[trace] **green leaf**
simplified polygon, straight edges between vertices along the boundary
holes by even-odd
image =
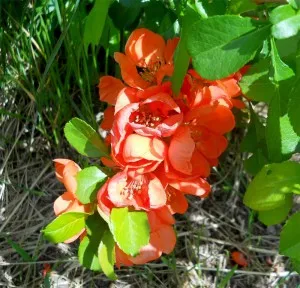
[[[117,278],[114,271],[115,257],[115,243],[113,237],[113,236],[109,230],[106,230],[104,234],[101,241],[98,251],[98,256],[102,270],[108,278],[112,280],[116,280]]]
[[[86,227],[87,235],[97,238],[101,239],[102,238],[103,234],[108,228],[108,224],[104,220],[101,215],[100,216],[97,210],[95,212],[86,219]]]
[[[300,103],[300,77],[299,77],[292,90],[290,94],[290,101],[288,107],[288,113],[289,119],[294,131],[300,136],[300,115],[299,111]]]
[[[296,9],[300,9],[300,0],[288,0],[288,2],[292,7]]]
[[[89,216],[86,220],[86,226],[87,234],[81,242],[78,250],[78,254],[79,262],[85,267],[91,270],[96,271],[102,271],[98,256],[98,250],[100,243],[105,231],[109,231],[107,223],[101,218],[97,212],[93,213],[95,214]]]
[[[25,262],[32,261],[34,261],[30,255],[17,243],[8,238],[6,240],[9,244],[22,258]]]
[[[296,271],[299,275],[300,273],[300,260],[291,258],[290,261],[291,259],[292,266],[295,272]]]
[[[287,221],[282,230],[280,234],[280,240],[279,249],[280,253],[286,256],[290,257],[299,261],[300,257],[300,228],[299,230],[300,222],[300,212],[298,212],[291,216]]]
[[[285,199],[284,204],[274,209],[269,210],[265,211],[259,211],[258,218],[262,223],[268,226],[273,225],[279,224],[284,221],[287,217],[292,207],[293,201],[293,196],[292,194],[288,194]]]
[[[255,113],[251,104],[250,105],[250,122],[248,126],[248,131],[241,144],[240,148],[242,152],[256,152],[258,148],[262,148],[265,144],[265,128],[261,122],[260,121],[257,114]]]
[[[293,153],[299,151],[299,144],[300,140],[299,136],[295,133],[288,117],[286,110],[287,103],[290,97],[288,92],[282,88],[288,89],[284,86],[275,89],[276,92],[273,97],[269,106],[267,122],[266,131],[266,139],[268,151],[268,159],[272,162],[280,162],[289,159]],[[287,82],[287,84],[293,83],[295,82]],[[284,84],[284,82],[279,82]]]
[[[236,270],[238,269],[238,265],[235,265],[226,275],[219,284],[218,287],[219,288],[224,288],[228,287],[228,285]]]
[[[129,211],[127,206],[124,208],[113,208],[111,214],[111,230],[113,234],[115,240],[120,248],[127,254],[134,256],[138,255],[141,248],[149,243],[150,237],[150,229],[146,212],[140,211]]]
[[[87,17],[84,29],[83,40],[84,44],[84,48],[87,54],[87,52],[89,44],[96,45],[98,45],[99,41],[100,41],[108,10],[110,4],[110,0],[95,0],[94,6]]]
[[[171,10],[166,8],[166,7],[163,2],[159,1],[150,1],[144,9],[144,15],[143,22],[142,26],[145,27],[150,30],[163,36],[169,36],[169,33],[172,39],[175,35],[171,33],[173,28],[174,22],[176,21],[177,17],[175,13]]]
[[[298,13],[293,9],[291,5],[281,5],[273,10],[270,14],[270,22],[275,25],[273,25],[271,29],[272,33],[273,36],[278,39],[282,39],[291,37],[297,34],[300,28],[300,15],[299,11]]]
[[[258,101],[262,101],[268,103],[269,103],[274,93],[276,88],[274,84],[270,81],[269,76],[270,61],[267,59],[263,59],[253,65],[242,78],[239,84],[242,90],[243,94],[252,100]]]
[[[221,15],[225,14],[227,6],[227,0],[209,1],[211,0],[201,0],[199,1],[195,1],[195,4],[198,11],[200,15],[205,15],[205,18],[209,16],[220,15]]]
[[[274,9],[273,9],[269,15],[269,19],[272,24],[276,24],[293,16],[296,15],[296,11],[293,9],[291,5],[281,5]]]
[[[133,29],[136,27],[135,22],[141,11],[142,6],[142,2],[139,0],[121,0],[117,1],[114,1],[111,6],[109,10],[109,15],[111,18],[114,24],[119,30],[131,28]]]
[[[284,204],[287,193],[293,193],[300,194],[300,164],[293,162],[285,162],[277,164],[271,164],[265,165],[263,169],[259,172],[253,180],[248,187],[244,197],[244,204],[251,208],[255,210],[260,211],[270,210],[278,207]]]
[[[256,152],[249,157],[249,158],[244,161],[244,167],[247,172],[252,175],[256,175],[263,167],[265,165],[269,162],[260,148],[258,148]]]
[[[97,167],[93,166],[84,169],[78,172],[76,176],[77,182],[77,187],[76,194],[78,199],[82,204],[86,204],[90,203],[94,201],[96,197],[96,193],[105,182],[107,178],[107,176],[100,170]]]
[[[43,232],[46,239],[54,243],[60,243],[65,241],[69,239],[77,234],[85,228],[85,219],[90,214],[75,212],[67,212],[69,213],[64,213],[60,215],[49,224],[47,226],[42,232]]]
[[[65,136],[69,143],[81,154],[85,156],[92,157],[96,157],[98,158],[104,156],[108,156],[108,150],[102,141],[99,135],[92,127],[82,120],[77,118],[73,118],[66,124],[64,130]]]
[[[198,21],[190,27],[187,45],[187,49],[192,57],[194,69],[204,78],[212,80],[223,78],[237,71],[253,58],[258,50],[262,45],[264,40],[269,34],[270,25],[258,27],[258,22],[251,19],[232,15],[226,15],[222,16],[215,16]]]
[[[180,90],[190,62],[190,57],[187,51],[186,47],[186,43],[188,35],[188,29],[193,23],[199,19],[198,15],[195,11],[188,7],[187,7],[185,16],[183,17],[182,26],[180,37],[180,40],[177,47],[174,59],[174,72],[171,79],[173,92],[177,95]]]
[[[293,70],[281,60],[280,56],[279,56],[277,48],[273,37],[271,40],[271,56],[274,72],[274,80],[278,82],[284,80],[288,79],[294,76],[295,75]]]
[[[254,10],[258,7],[257,6],[252,0],[233,0],[229,1],[227,10],[228,14],[242,14],[242,13]]]
[[[102,271],[97,253],[99,245],[99,241],[97,241],[91,237],[89,236],[85,236],[81,241],[78,250],[78,258],[81,265],[93,271]]]

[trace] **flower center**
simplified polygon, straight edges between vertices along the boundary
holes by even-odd
[[[148,112],[148,113],[144,111],[138,111],[134,113],[133,112],[132,119],[133,117],[132,122],[133,122],[137,124],[146,125],[144,126],[154,128],[157,127],[161,122],[163,117],[152,114],[154,113]]]
[[[130,122],[133,123],[143,125],[147,127],[154,128],[155,128],[165,120],[169,115],[172,111],[164,111],[159,108],[157,103],[149,103],[151,104],[141,105],[138,110],[132,113],[130,117]]]
[[[125,198],[129,200],[132,200],[135,194],[141,194],[146,184],[145,177],[141,175],[140,179],[135,179],[131,181],[121,190],[120,195]]]
[[[164,60],[159,58],[156,59],[158,60],[148,63],[150,64],[146,64],[145,61],[142,64],[142,66],[136,66],[136,68],[138,73],[142,78],[144,80],[147,82],[154,84],[156,83],[156,74],[157,72],[164,63]]]

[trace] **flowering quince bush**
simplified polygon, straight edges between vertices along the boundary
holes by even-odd
[[[212,168],[218,165],[219,159],[229,143],[225,135],[234,129],[236,120],[233,111],[240,109],[248,111],[249,117],[248,131],[241,145],[241,151],[248,155],[244,165],[247,172],[255,176],[245,193],[244,204],[258,212],[258,219],[266,225],[278,224],[286,219],[292,206],[293,194],[300,194],[300,164],[289,160],[294,153],[299,152],[300,118],[297,112],[300,106],[300,68],[299,55],[300,3],[295,0],[283,5],[275,3],[258,5],[251,1],[226,1],[216,1],[210,4],[206,1],[182,2],[176,6],[180,30],[177,36],[165,37],[146,28],[137,28],[130,33],[123,52],[114,52],[114,58],[120,69],[121,79],[110,76],[101,77],[99,83],[100,101],[108,103],[100,127],[108,133],[104,140],[94,129],[81,119],[74,118],[67,123],[64,130],[68,142],[82,155],[99,159],[96,165],[82,168],[70,159],[54,159],[57,180],[62,182],[66,190],[54,203],[54,212],[57,217],[43,231],[46,238],[54,243],[79,241],[78,258],[83,266],[95,271],[102,271],[111,279],[116,279],[114,267],[142,264],[158,259],[163,253],[168,254],[172,252],[176,243],[175,223],[174,214],[187,212],[188,203],[184,195],[189,194],[203,198],[210,195],[210,185],[207,180]],[[284,255],[291,257],[297,268],[300,263],[300,233],[296,226],[300,224],[300,213],[295,213],[286,223],[281,233],[280,252]],[[267,119],[263,121],[255,112],[254,107],[258,101],[269,104]],[[93,18],[93,11],[100,2],[96,1],[90,14]],[[254,19],[246,16],[248,12],[259,17]]]

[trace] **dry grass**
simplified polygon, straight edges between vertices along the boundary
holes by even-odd
[[[67,157],[81,161],[71,150],[50,148],[46,135],[41,132],[38,125],[38,115],[32,103],[27,103],[13,95],[13,88],[8,93],[4,91],[0,95],[0,100],[6,112],[1,114],[0,169],[0,197],[1,201],[0,216],[0,287],[47,287],[42,275],[43,263],[50,263],[53,271],[51,275],[52,287],[223,287],[219,285],[233,266],[230,260],[230,252],[237,249],[245,253],[249,260],[249,267],[236,270],[230,281],[229,287],[297,287],[300,283],[300,277],[290,271],[289,263],[277,253],[280,225],[268,228],[258,223],[254,216],[242,203],[242,196],[249,179],[243,171],[241,156],[237,153],[240,141],[241,130],[233,134],[228,152],[222,159],[221,164],[211,177],[213,192],[209,198],[204,200],[189,197],[190,207],[186,215],[178,215],[176,227],[178,235],[178,241],[175,251],[170,255],[162,257],[161,261],[131,268],[123,268],[117,272],[119,280],[112,284],[101,274],[94,273],[80,267],[76,259],[77,244],[67,245],[53,245],[42,238],[40,230],[53,219],[52,203],[55,198],[63,192],[63,188],[55,179],[51,160],[56,156]],[[33,259],[31,263],[25,261],[7,241],[8,237],[16,243]]]

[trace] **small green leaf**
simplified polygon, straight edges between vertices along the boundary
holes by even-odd
[[[270,22],[275,25],[273,25],[271,29],[272,33],[273,36],[278,39],[283,39],[291,37],[297,34],[300,28],[300,15],[299,11],[298,13],[293,9],[291,5],[281,5],[273,10],[270,14]]]
[[[278,82],[284,80],[288,79],[294,76],[295,75],[293,70],[281,60],[280,56],[279,56],[277,48],[273,37],[271,40],[271,56],[274,72],[274,80]]]
[[[174,58],[174,72],[171,79],[173,92],[177,95],[180,90],[190,62],[190,56],[187,51],[186,47],[186,43],[188,35],[188,29],[195,21],[199,20],[198,14],[193,10],[187,6],[185,15],[183,18],[181,32],[180,36],[180,40],[178,44]]]
[[[279,250],[283,255],[299,260],[300,258],[300,228],[299,230],[300,224],[300,212],[296,212],[298,213],[293,214],[287,221],[282,230],[280,234],[280,239]]]
[[[238,269],[238,265],[235,265],[226,275],[219,284],[218,287],[219,288],[224,288],[228,287],[228,285],[236,270]]]
[[[253,0],[232,0],[228,2],[228,6],[227,10],[228,14],[241,14],[245,12],[251,11],[256,9],[257,7]]]
[[[296,132],[299,137],[300,135],[300,115],[299,111],[300,103],[300,77],[299,77],[292,90],[290,94],[290,101],[288,107],[288,113],[289,119],[294,131]]]
[[[113,208],[111,214],[111,230],[114,236],[114,238],[120,248],[127,254],[134,256],[138,255],[141,248],[149,243],[150,237],[150,230],[147,215],[144,211],[128,211],[128,207],[124,208]]]
[[[296,9],[300,9],[300,0],[288,0],[288,2],[292,7]]]
[[[271,164],[265,165],[263,169],[259,172],[253,180],[248,187],[244,197],[244,204],[253,209],[258,211],[262,211],[269,210],[279,207],[285,203],[285,198],[287,193],[293,193],[300,194],[300,164],[293,162],[283,162],[278,164]]]
[[[274,9],[273,9],[269,15],[269,19],[272,24],[276,24],[293,16],[296,15],[296,11],[293,9],[291,5],[281,5]]]
[[[256,63],[252,66],[243,77],[239,83],[243,93],[245,95],[252,100],[258,101],[262,101],[268,103],[269,103],[271,98],[275,92],[276,86],[270,81],[269,76],[270,61],[268,59],[264,59]]]
[[[107,176],[100,170],[97,167],[93,166],[84,169],[78,172],[76,176],[77,182],[77,187],[76,194],[78,198],[78,199],[82,204],[86,204],[90,203],[94,201],[96,197],[96,193],[105,182],[107,178]]]
[[[83,37],[84,48],[87,54],[87,52],[89,44],[96,45],[98,45],[99,41],[100,41],[108,10],[110,4],[110,0],[95,0],[94,6],[87,17],[86,20]]]
[[[265,211],[259,211],[258,216],[259,221],[268,226],[273,225],[279,224],[284,221],[287,217],[292,207],[293,201],[293,196],[292,194],[288,194],[285,198],[284,204],[274,209],[269,210]]]
[[[66,124],[64,130],[65,136],[70,144],[81,154],[85,156],[92,157],[97,157],[108,156],[108,150],[102,141],[99,135],[92,127],[82,120],[77,118],[73,118]]]
[[[67,212],[69,213],[64,213],[60,215],[49,224],[47,226],[42,232],[43,232],[46,239],[54,243],[60,243],[65,241],[69,239],[77,234],[85,228],[85,218],[90,214],[75,212]]]
[[[105,231],[109,231],[107,223],[101,218],[97,212],[93,213],[95,214],[89,216],[86,220],[86,226],[87,234],[81,242],[79,247],[78,254],[79,262],[85,267],[91,270],[96,271],[102,271],[99,261],[98,254],[98,250],[100,243]]]
[[[32,257],[17,243],[13,241],[12,240],[7,238],[6,240],[9,244],[22,258],[25,262],[32,261],[33,261]]]
[[[240,69],[248,62],[253,59],[257,51],[262,45],[264,40],[268,37],[270,25],[259,26],[260,22],[255,21],[249,18],[232,15],[223,15],[221,16],[215,16],[200,20],[191,26],[187,43],[187,49],[192,57],[193,65],[196,71],[204,78],[212,80],[224,78]]]
[[[89,236],[85,236],[81,241],[78,250],[78,258],[81,265],[93,271],[102,271],[99,261],[97,253],[99,245],[99,239],[93,239],[93,238]]]
[[[107,277],[112,280],[116,280],[117,278],[114,271],[115,257],[115,242],[113,238],[113,236],[109,230],[106,230],[104,234],[101,241],[98,251],[98,259],[99,259],[102,270]]]

